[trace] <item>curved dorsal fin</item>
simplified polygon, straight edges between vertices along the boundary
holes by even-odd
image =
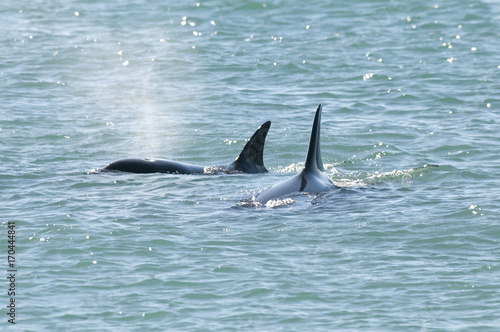
[[[305,170],[317,170],[324,171],[324,168],[321,156],[320,145],[320,125],[321,119],[322,105],[320,104],[317,109],[316,112],[312,127],[310,141],[306,159],[305,164]]]
[[[263,162],[263,153],[265,142],[266,137],[271,124],[272,122],[268,121],[261,125],[249,140],[238,156],[232,164],[235,170],[241,171],[247,173],[260,173],[267,172]]]

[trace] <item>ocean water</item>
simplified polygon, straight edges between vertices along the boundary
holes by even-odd
[[[496,1],[280,1],[130,1],[113,4],[102,1],[34,1],[7,1],[0,6],[0,176],[3,276],[15,269],[14,296],[9,295],[10,280],[0,282],[1,330],[43,331],[497,331],[500,324],[500,133],[500,4]],[[201,165],[230,164],[259,124],[272,120],[263,158],[270,173],[222,175],[108,174],[92,172],[120,158],[161,158]],[[323,104],[322,153],[328,175],[341,188],[320,194],[294,194],[267,206],[250,205],[252,197],[264,188],[294,175],[303,166],[314,112],[319,103]],[[8,233],[15,229],[15,260],[9,259]],[[15,298],[15,324],[8,323],[11,299]]]

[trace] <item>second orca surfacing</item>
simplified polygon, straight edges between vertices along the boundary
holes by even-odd
[[[236,173],[261,173],[268,172],[263,162],[263,155],[265,140],[271,124],[271,122],[267,121],[259,127],[244,147],[238,157],[230,165],[216,166],[201,166],[186,164],[174,161],[168,160],[140,159],[124,159],[112,162],[100,171],[116,171],[134,173],[157,173],[180,174],[197,174]]]
[[[291,178],[275,185],[264,190],[253,199],[260,204],[265,204],[269,201],[294,192],[303,192],[316,193],[323,192],[331,188],[336,188],[332,181],[325,173],[320,151],[320,128],[322,105],[320,104],[317,109],[315,115],[312,128],[309,146],[305,163],[303,170]]]

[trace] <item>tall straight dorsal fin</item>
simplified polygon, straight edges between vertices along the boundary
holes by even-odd
[[[321,119],[322,105],[320,104],[317,109],[316,112],[312,127],[310,141],[306,159],[305,164],[305,170],[313,170],[317,169],[324,172],[324,168],[321,156],[320,145],[320,125]]]
[[[247,173],[260,173],[267,172],[263,162],[263,154],[265,142],[266,137],[268,132],[271,125],[271,121],[267,121],[259,127],[253,135],[246,144],[239,155],[232,164],[235,170],[241,171]]]

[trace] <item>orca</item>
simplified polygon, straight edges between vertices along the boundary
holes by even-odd
[[[112,162],[99,171],[115,171],[135,173],[158,173],[181,174],[197,174],[236,173],[261,173],[268,172],[263,162],[263,152],[266,138],[271,122],[267,121],[259,127],[244,147],[239,155],[231,164],[223,166],[206,166],[208,167],[186,164],[169,160],[141,159],[123,159]]]
[[[290,193],[299,192],[319,193],[335,187],[331,179],[325,174],[320,149],[320,127],[322,108],[321,103],[316,110],[315,117],[313,122],[310,140],[304,168],[297,174],[291,178],[265,189],[253,199],[260,204],[265,204],[269,201]]]

